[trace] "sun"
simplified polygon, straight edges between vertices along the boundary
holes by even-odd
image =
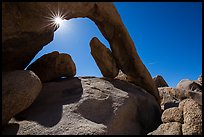
[[[63,21],[63,20],[64,19],[59,16],[58,16],[54,18],[54,23],[57,25],[61,25]]]
[[[47,22],[46,25],[43,25],[42,28],[49,27],[53,27],[55,31],[56,30],[58,29],[58,28],[63,26],[63,22],[65,21],[65,17],[69,15],[69,12],[62,12],[62,8],[60,11],[60,9],[54,10],[50,10],[52,9],[48,8],[49,12],[47,16],[44,16]]]

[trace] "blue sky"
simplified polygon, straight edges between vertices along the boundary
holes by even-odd
[[[153,78],[155,75],[162,75],[170,87],[175,87],[180,80],[185,79],[196,80],[202,72],[202,2],[114,2],[115,5],[136,47],[137,52]],[[89,18],[78,18],[76,19],[72,19],[63,22],[59,29],[54,33],[54,40],[42,49],[35,57],[32,62],[43,55],[54,51],[58,51],[61,53],[67,53],[71,55],[77,67],[77,72],[76,76],[94,76],[101,77],[102,75],[93,58],[90,53],[90,48],[89,43],[92,37],[97,37],[109,48],[110,48],[108,43],[102,35],[96,25]]]

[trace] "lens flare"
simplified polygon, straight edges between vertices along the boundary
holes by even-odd
[[[63,19],[59,17],[56,17],[54,20],[54,21],[57,25],[61,25],[63,21]]]
[[[42,28],[49,27],[51,27],[55,30],[59,28],[61,26],[62,26],[66,16],[67,18],[69,15],[69,11],[67,10],[62,9],[58,8],[56,9],[52,9],[48,8],[49,12],[47,16],[45,16],[43,17],[47,20],[44,21],[48,22],[46,24],[42,26]]]

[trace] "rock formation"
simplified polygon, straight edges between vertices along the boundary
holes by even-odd
[[[6,71],[20,69],[24,69],[39,51],[47,44],[52,41],[54,32],[57,28],[51,25],[52,21],[49,20],[52,14],[50,13],[55,13],[59,10],[64,15],[64,19],[68,20],[72,18],[83,17],[87,17],[93,21],[94,21],[105,38],[106,38],[110,45],[113,56],[116,61],[118,68],[122,70],[126,74],[133,80],[135,84],[143,88],[157,99],[158,102],[160,102],[159,94],[157,89],[153,82],[152,78],[149,72],[145,66],[142,62],[136,51],[134,44],[115,7],[113,3],[84,2],[82,3],[78,2],[74,3],[62,2],[51,3],[31,2],[22,2],[16,3],[2,2],[2,52],[3,56],[2,63],[2,67],[3,71]]]
[[[156,86],[159,87],[168,87],[168,85],[165,80],[164,80],[162,76],[158,75],[154,77],[153,80]]]
[[[176,122],[183,123],[183,116],[181,111],[183,111],[177,107],[172,107],[167,109],[163,112],[161,119],[163,120],[161,121],[165,123],[172,122]]]
[[[198,81],[194,80],[186,80],[184,79],[180,81],[175,88],[171,87],[160,87],[158,88],[161,99],[161,106],[164,110],[171,107],[178,107],[178,104],[183,100],[188,98],[192,99],[198,103],[200,105],[202,105],[202,82],[198,83]]]
[[[158,88],[162,101],[161,102],[161,107],[163,111],[161,118],[161,119],[163,123],[154,131],[147,134],[149,135],[202,135],[202,93],[200,89],[202,89],[202,82],[200,82],[198,87],[198,81],[194,80],[182,80],[176,85],[179,85],[175,88],[169,87],[162,87]]]
[[[3,70],[2,83],[2,126],[3,124],[2,134],[15,134],[20,135],[31,134],[54,135],[84,135],[88,134],[99,135],[126,134],[145,135],[143,134],[156,135],[164,134],[173,135],[202,135],[202,75],[196,80],[192,81],[188,80],[184,80],[179,83],[176,88],[166,87],[159,86],[168,86],[164,80],[156,78],[154,80],[138,55],[134,44],[113,3],[87,2],[75,2],[71,3],[67,2],[44,3],[38,2],[22,2],[16,3],[2,2],[2,72]],[[36,74],[28,70],[23,70],[40,50],[52,40],[57,27],[52,25],[51,17],[52,13],[56,13],[61,12],[66,20],[81,17],[86,17],[94,21],[97,26],[110,45],[111,50],[108,49],[95,37],[91,40],[90,45],[92,49],[91,53],[105,78],[84,77],[76,78],[72,78],[76,73],[76,69],[74,63],[68,54],[61,54],[55,52],[45,55],[29,66],[28,69],[33,70]],[[55,79],[63,76],[72,77],[68,79]],[[163,112],[161,116],[161,106],[163,106]],[[42,86],[41,81],[44,82]]]
[[[76,68],[74,63],[70,55],[64,53],[60,53],[56,51],[44,55],[28,66],[27,70],[31,70],[39,77],[42,82],[45,82],[53,80],[57,78],[59,78],[63,76],[68,77],[73,77],[76,73]]]
[[[190,91],[188,93],[187,91],[186,97],[189,98],[193,99],[195,101],[200,105],[202,105],[202,92]]]
[[[2,130],[2,134],[10,134],[14,130],[17,135],[25,134],[34,135],[32,134],[49,135],[83,135],[90,134],[88,135],[117,134],[127,134],[138,135],[145,134],[156,129],[159,125],[161,121],[160,107],[154,97],[143,89],[130,83],[123,81],[112,79],[108,80],[91,77],[80,77],[78,78],[66,79],[45,83],[43,83],[43,87],[41,92],[38,97],[28,109],[15,116],[16,120],[12,119],[9,123],[9,125]],[[19,124],[18,128],[10,125]]]
[[[160,94],[161,100],[161,104],[160,104],[162,109],[164,109],[164,110],[171,107],[177,107],[180,101],[181,101],[186,98],[185,93],[183,90],[180,90],[176,88],[168,87],[161,87],[159,88],[158,89]]]
[[[183,135],[202,135],[202,106],[198,104],[198,103],[191,99],[186,99],[188,100],[183,100],[179,105],[179,106],[183,113],[184,124],[182,125],[182,129]]]
[[[31,71],[19,70],[15,71],[7,72],[2,73],[2,126],[3,126],[8,123],[9,120],[15,115],[29,107],[31,105],[38,95],[40,93],[42,86],[40,79]]]
[[[198,78],[197,83],[200,83],[198,84],[202,85],[202,73]]]
[[[92,55],[100,70],[104,77],[114,78],[115,77],[118,75],[118,71],[119,71],[116,63],[115,60],[112,55],[111,51],[104,45],[97,39],[99,38],[94,37],[90,42],[91,51],[91,55]]]
[[[176,87],[180,89],[188,91],[189,90],[194,91],[195,89],[202,90],[202,88],[199,82],[198,84],[197,81],[190,80],[186,79],[184,79],[182,80],[178,83]]]
[[[163,124],[162,124],[154,131],[147,134],[150,135],[202,135],[202,105],[201,107],[198,103],[191,99],[184,99],[184,100],[180,102],[178,107],[174,107],[166,109],[163,113],[162,116],[162,120]]]

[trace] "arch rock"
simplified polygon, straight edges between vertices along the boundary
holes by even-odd
[[[48,25],[50,23],[49,18],[52,13],[56,13],[59,11],[64,14],[64,18],[68,20],[72,18],[86,17],[94,21],[105,38],[106,38],[110,45],[113,55],[120,70],[130,77],[135,84],[145,89],[156,98],[159,103],[160,101],[158,90],[154,84],[151,76],[149,72],[141,60],[137,53],[136,49],[132,40],[127,30],[122,21],[122,20],[113,3],[107,2],[108,3],[102,2],[51,2],[48,3],[44,2],[20,2],[16,3],[2,2],[2,51],[3,57],[2,61],[3,71],[6,71],[20,69],[24,69],[34,57],[43,47],[53,40],[54,31],[58,28]]]

